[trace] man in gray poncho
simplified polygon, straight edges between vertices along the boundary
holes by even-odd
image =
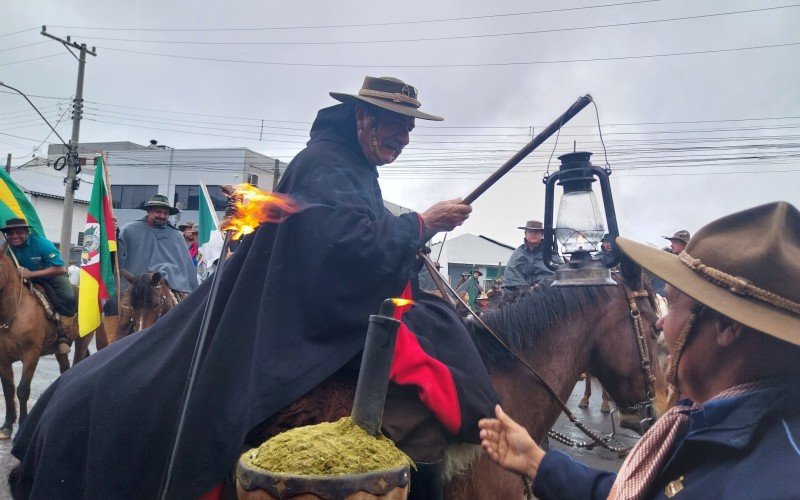
[[[182,235],[175,227],[168,222],[168,217],[179,213],[178,209],[171,206],[164,195],[154,195],[141,209],[148,211],[146,216],[127,224],[121,229],[118,240],[119,262],[121,268],[136,276],[149,272],[159,271],[169,284],[170,288],[182,298],[198,286],[197,274]]]
[[[554,273],[544,263],[541,243],[543,238],[544,229],[541,221],[531,220],[526,225],[518,228],[525,231],[524,241],[522,245],[515,250],[509,260],[503,277],[504,281],[503,288],[504,292],[503,299],[507,301],[536,284],[550,284]]]

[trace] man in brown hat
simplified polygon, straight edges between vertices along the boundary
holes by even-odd
[[[680,254],[686,247],[690,241],[690,235],[689,231],[685,230],[680,230],[675,232],[673,236],[664,236],[662,237],[670,241],[670,248],[672,253],[676,255]]]
[[[182,298],[198,286],[197,273],[183,236],[169,221],[169,215],[177,215],[180,211],[169,203],[166,196],[157,194],[139,208],[147,212],[145,216],[124,225],[120,231],[118,239],[119,266],[136,277],[148,272],[160,272],[166,279],[171,289]]]
[[[543,452],[523,429],[497,407],[497,418],[480,421],[482,443],[490,458],[505,467],[532,479],[536,498],[672,498],[800,498],[800,390],[800,211],[786,202],[777,202],[735,213],[704,226],[678,256],[621,237],[616,239],[621,250],[637,263],[666,280],[669,311],[655,326],[663,331],[671,351],[667,379],[687,397],[665,413],[634,447],[617,474],[589,469],[557,451]],[[737,251],[743,237],[752,243],[748,252]]]
[[[537,220],[530,220],[525,225],[517,228],[524,230],[524,242],[512,254],[505,269],[503,278],[504,300],[509,300],[516,295],[536,284],[547,284],[551,281],[554,274],[544,263],[541,244],[544,232],[543,223]]]
[[[190,256],[194,265],[197,266],[198,244],[198,237],[199,229],[198,225],[190,221],[184,224],[178,225],[178,230],[182,232]]]

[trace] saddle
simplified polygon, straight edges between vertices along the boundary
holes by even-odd
[[[51,287],[45,286],[40,282],[34,283],[29,281],[28,285],[31,292],[38,300],[44,309],[46,313],[47,318],[52,321],[58,321],[59,317],[53,305],[55,302],[52,298],[55,294]]]

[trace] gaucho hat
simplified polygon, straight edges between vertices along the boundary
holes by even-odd
[[[699,302],[739,323],[793,344],[800,345],[800,210],[785,202],[775,202],[732,214],[712,222],[701,228],[680,255],[672,255],[655,248],[621,237],[617,238],[618,247],[637,263]],[[741,245],[742,240],[749,243],[745,246]]]
[[[32,226],[28,225],[26,220],[21,218],[12,218],[8,219],[3,227],[0,227],[0,231],[4,232],[10,229],[21,228],[26,228],[30,229]]]
[[[688,244],[690,241],[690,235],[689,231],[685,230],[678,230],[672,237],[666,236],[662,237],[670,241],[675,240],[681,241],[685,244]]]
[[[190,221],[183,224],[178,225],[178,228],[181,232],[189,228],[190,232],[197,233],[199,232],[199,226],[191,221]]]
[[[529,230],[535,230],[544,231],[542,222],[537,220],[531,220],[527,222],[525,226],[519,226],[518,229]]]
[[[426,120],[443,121],[442,117],[429,114],[419,111],[421,104],[418,98],[418,89],[398,79],[391,77],[372,77],[366,76],[357,95],[344,93],[330,92],[330,96],[342,102],[362,101],[387,110],[404,115]]]
[[[144,210],[151,208],[157,207],[161,207],[168,208],[170,215],[175,215],[181,212],[180,210],[170,205],[166,196],[160,194],[156,194],[148,201],[139,206],[139,209]]]

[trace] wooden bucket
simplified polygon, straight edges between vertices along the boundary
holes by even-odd
[[[332,500],[336,499],[357,500],[377,499],[394,500],[407,500],[409,488],[409,466],[402,466],[391,469],[373,471],[367,473],[331,476],[312,476],[275,473],[254,467],[243,458],[238,461],[236,477],[237,496],[239,500],[281,500],[285,499],[304,500]]]

